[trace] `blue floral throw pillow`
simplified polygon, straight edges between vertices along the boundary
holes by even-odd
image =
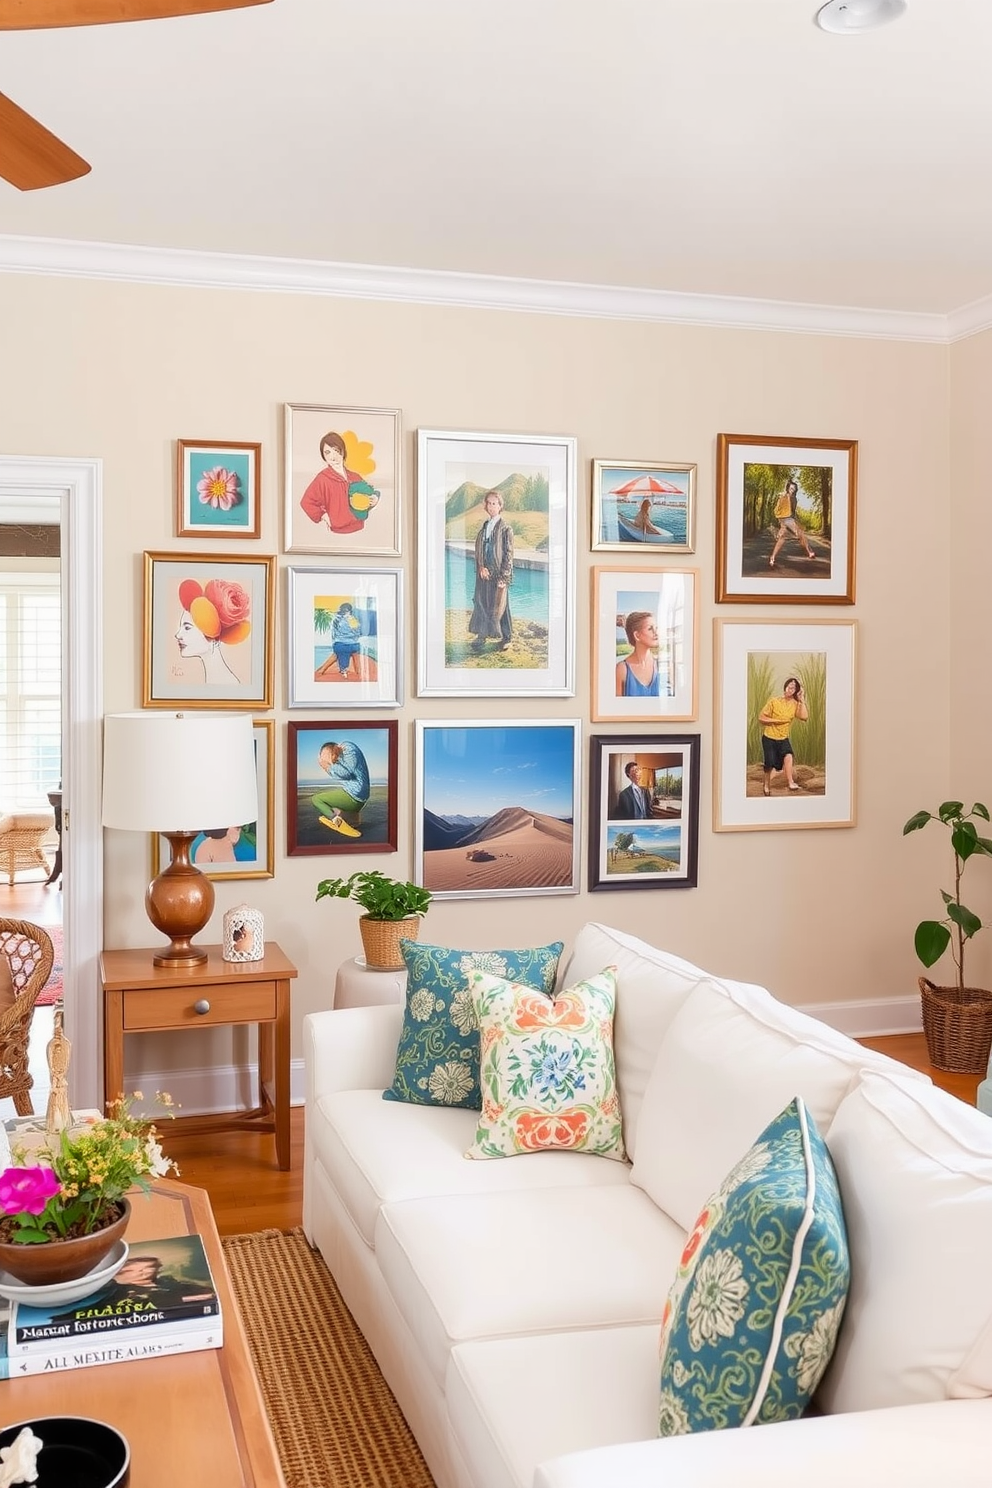
[[[536,948],[477,951],[445,948],[402,939],[400,945],[408,973],[406,1007],[392,1084],[383,1094],[384,1099],[418,1104],[480,1109],[479,1060],[479,1029],[467,978],[471,971],[478,970],[528,985],[549,995],[553,991],[564,942],[560,941]]]
[[[797,1097],[765,1130],[704,1207],[687,1242],[663,1313],[661,1341],[660,1437],[799,1418],[811,1398],[831,1358],[841,1322],[849,1284],[849,1256],[839,1188],[829,1153],[801,1099]]]

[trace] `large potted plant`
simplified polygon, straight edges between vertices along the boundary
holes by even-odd
[[[990,822],[989,809],[979,801],[966,813],[960,800],[941,803],[936,814],[920,810],[904,824],[903,836],[921,829],[934,820],[948,829],[954,858],[954,891],[940,890],[946,912],[942,920],[924,920],[917,926],[914,941],[917,957],[928,969],[950,948],[957,976],[954,987],[936,986],[926,977],[919,977],[924,1028],[930,1061],[938,1069],[979,1074],[986,1070],[992,1045],[992,993],[965,985],[965,949],[968,941],[984,926],[981,918],[961,902],[961,882],[966,864],[974,856],[992,856],[992,839],[980,836],[974,820]]]
[[[378,871],[358,871],[346,878],[328,879],[318,883],[316,898],[335,897],[354,900],[365,912],[358,921],[367,965],[375,969],[402,969],[404,962],[398,943],[402,938],[417,939],[421,918],[426,914],[432,897],[431,892],[408,881],[394,880]]]

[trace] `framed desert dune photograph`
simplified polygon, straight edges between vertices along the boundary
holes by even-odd
[[[578,893],[578,796],[581,773],[579,720],[487,722],[459,721],[416,722],[415,878],[437,898],[468,898],[515,895]]]

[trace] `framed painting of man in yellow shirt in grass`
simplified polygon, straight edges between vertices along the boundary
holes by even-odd
[[[802,623],[787,621],[715,621],[715,712],[718,719],[714,803],[714,829],[720,831],[853,826],[855,822],[854,760],[853,755],[856,621],[825,620]]]

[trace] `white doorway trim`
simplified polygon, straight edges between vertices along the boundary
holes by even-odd
[[[101,782],[103,691],[102,664],[102,460],[49,457],[0,457],[0,495],[58,497],[61,513],[63,767],[63,886],[65,1030],[73,1046],[70,1070],[70,1096],[73,1107],[102,1107],[102,991],[98,969],[103,940],[103,851],[101,817]]]

